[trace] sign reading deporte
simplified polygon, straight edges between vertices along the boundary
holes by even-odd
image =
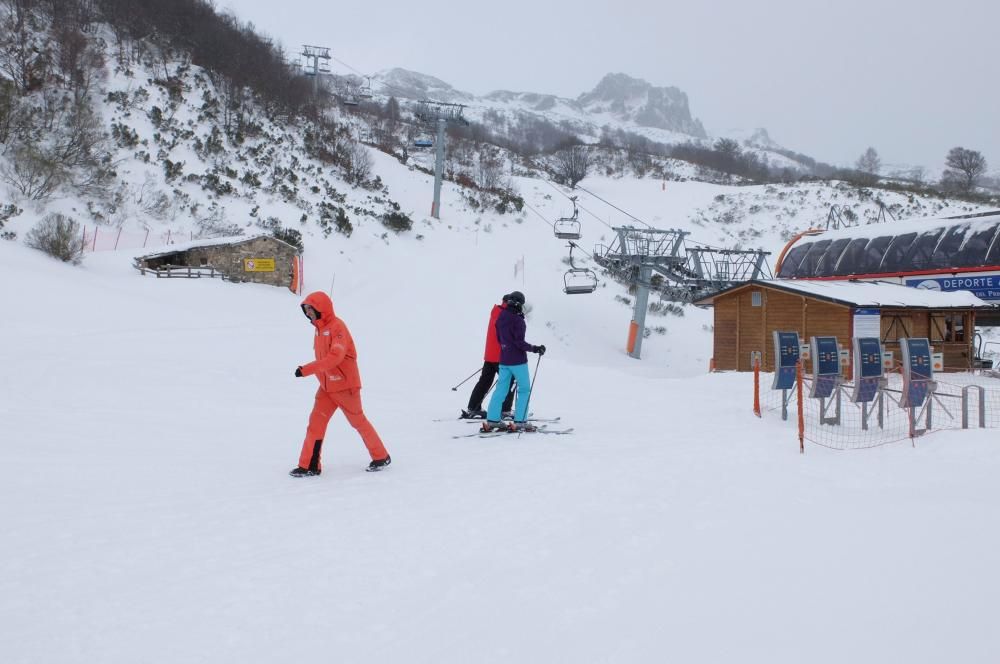
[[[948,292],[965,290],[971,292],[978,297],[984,300],[1000,300],[1000,275],[993,274],[965,276],[957,276],[941,278],[914,278],[904,280],[907,286],[931,290],[935,290]]]
[[[244,272],[274,272],[276,269],[274,258],[245,258],[243,261],[243,266]]]

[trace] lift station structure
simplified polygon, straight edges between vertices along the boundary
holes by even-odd
[[[627,350],[631,357],[640,359],[650,289],[659,290],[666,299],[688,303],[710,293],[753,279],[770,279],[771,273],[767,261],[768,252],[760,250],[722,249],[686,242],[689,232],[673,229],[637,228],[629,226],[612,228],[617,235],[610,246],[599,245],[594,252],[594,260],[602,267],[632,283],[636,288],[633,318],[631,322]],[[661,277],[658,283],[654,283],[654,272]]]

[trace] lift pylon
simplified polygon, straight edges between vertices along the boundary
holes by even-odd
[[[643,229],[631,227],[615,227],[616,237],[610,246],[595,247],[594,257],[598,264],[633,283],[637,288],[632,325],[638,331],[630,336],[629,355],[639,360],[640,356],[649,291],[654,288],[661,291],[667,298],[682,302],[690,302],[704,295],[738,283],[758,278],[770,278],[771,273],[766,261],[769,252],[758,250],[722,249],[686,242],[688,232],[675,229]],[[661,285],[653,285],[653,272],[663,277]]]
[[[432,217],[440,220],[440,195],[443,177],[445,141],[445,130],[448,125],[469,125],[468,121],[463,116],[465,105],[427,100],[420,100],[414,113],[418,119],[427,125],[436,126],[437,133],[436,144],[434,196],[431,212]]]
[[[300,55],[305,62],[302,69],[303,73],[309,76],[313,76],[313,95],[317,97],[320,74],[330,74],[329,62],[332,57],[330,53],[330,48],[326,47],[307,45],[303,45],[303,49]]]

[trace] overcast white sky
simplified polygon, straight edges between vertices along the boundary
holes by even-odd
[[[688,93],[691,110],[711,134],[731,128],[765,127],[780,144],[830,163],[852,164],[869,144],[877,148],[884,163],[912,163],[939,170],[948,149],[957,145],[982,151],[992,170],[1000,170],[1000,38],[1000,3],[996,0],[765,0],[761,2],[721,0],[582,2],[515,0],[486,4],[440,0],[385,0],[375,3],[304,0],[218,0],[218,8],[231,11],[293,52],[305,43],[332,47],[334,56],[366,74],[397,66],[436,76],[461,90],[480,95],[498,89],[549,93],[572,98],[593,88],[605,73],[622,72],[660,86],[676,86]],[[334,61],[334,72],[351,72]]]

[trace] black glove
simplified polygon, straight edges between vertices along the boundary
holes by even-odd
[[[543,345],[539,345],[534,347],[534,352],[540,355],[544,355],[546,351],[546,347]]]
[[[297,367],[294,373],[295,377],[303,377],[302,369],[301,365],[300,367]]]

